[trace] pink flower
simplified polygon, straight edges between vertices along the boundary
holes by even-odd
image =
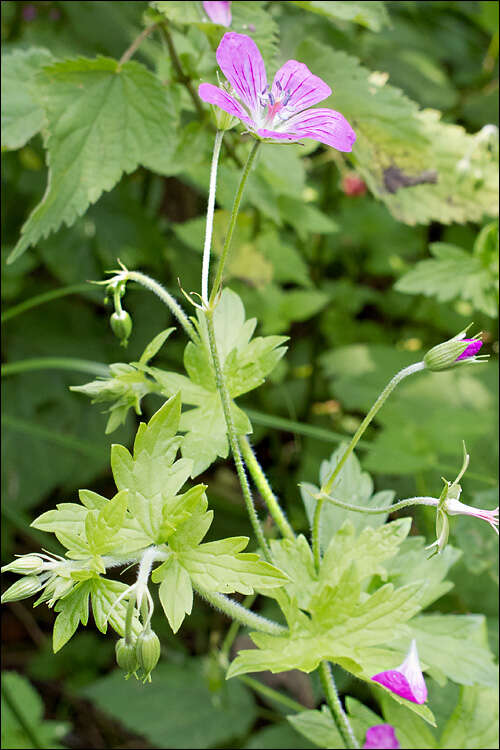
[[[204,1],[203,6],[206,13],[212,22],[226,27],[230,26],[232,18],[231,11],[231,2],[222,0],[219,1],[216,0],[212,1]]]
[[[350,172],[343,176],[341,186],[344,193],[348,196],[358,196],[366,194],[366,182],[354,172]]]
[[[450,515],[469,515],[487,521],[497,534],[499,534],[498,528],[499,522],[499,508],[492,510],[486,510],[465,504],[454,498],[447,498],[443,507],[446,513]]]
[[[364,749],[375,750],[396,750],[400,748],[400,745],[396,737],[394,729],[390,724],[382,724],[371,727],[367,730],[365,743],[363,746]]]
[[[344,116],[334,110],[322,108],[309,108],[331,95],[331,89],[324,81],[310,72],[306,65],[291,59],[276,72],[272,85],[268,85],[263,59],[255,42],[248,36],[229,31],[222,39],[216,53],[217,62],[230,84],[230,92],[211,84],[206,83],[199,85],[199,95],[201,99],[220,108],[244,122],[254,134],[264,139],[295,141],[305,138],[310,138],[345,152],[351,151],[356,135]]]
[[[422,705],[427,699],[427,690],[424,678],[420,666],[417,649],[416,641],[412,640],[409,651],[406,658],[400,666],[395,669],[382,672],[374,675],[371,679],[387,688],[398,695],[408,700]]]
[[[481,348],[483,344],[482,340],[476,339],[463,339],[462,342],[468,342],[469,346],[456,358],[456,362],[457,361],[471,357],[476,355]]]

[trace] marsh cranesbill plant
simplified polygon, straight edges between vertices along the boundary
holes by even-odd
[[[395,734],[394,728],[389,724],[380,724],[369,728],[366,732],[365,742],[363,746],[363,750],[398,750],[400,746]]]
[[[203,7],[207,15],[213,23],[227,27],[231,26],[231,21],[232,17],[231,12],[231,2],[222,0],[204,0]]]
[[[419,661],[416,641],[413,639],[406,657],[402,664],[394,669],[387,670],[372,676],[372,680],[382,685],[394,693],[404,698],[409,701],[419,704],[425,703],[427,699],[427,689]]]
[[[263,139],[278,141],[298,141],[305,138],[313,139],[341,151],[350,152],[356,139],[355,133],[343,115],[333,110],[324,108],[310,109],[331,95],[331,88],[320,78],[312,74],[306,65],[295,60],[289,60],[277,71],[272,84],[268,84],[263,58],[255,42],[248,36],[228,31],[220,42],[216,55],[217,61],[228,82],[228,87],[220,87],[207,83],[199,85],[199,95],[201,99],[220,108],[244,122],[253,134]]]

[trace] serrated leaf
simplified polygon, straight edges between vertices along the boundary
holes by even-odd
[[[61,649],[74,634],[80,622],[84,625],[88,623],[89,607],[89,597],[92,586],[92,581],[85,581],[75,586],[70,594],[59,600],[55,605],[54,609],[59,613],[55,620],[53,632],[53,649],[55,653]]]
[[[155,170],[155,161],[160,164],[174,149],[174,114],[166,89],[156,77],[142,65],[132,61],[121,65],[111,58],[99,57],[93,60],[82,58],[60,62],[46,67],[36,78],[37,93],[45,111],[47,159],[49,168],[48,185],[43,199],[30,215],[21,230],[21,237],[9,258],[9,263],[20,256],[26,249],[64,224],[71,226],[104,191],[111,190],[123,174],[131,172],[141,164]]]
[[[368,28],[374,31],[379,31],[382,27],[390,25],[388,13],[383,2],[357,0],[353,2],[351,0],[342,2],[336,2],[320,0],[293,0],[293,4],[332,20],[347,21],[352,21]]]
[[[442,303],[458,298],[471,302],[474,308],[492,317],[498,317],[498,243],[495,258],[491,259],[489,266],[485,266],[479,258],[456,246],[443,243],[434,243],[429,246],[434,259],[421,261],[397,281],[394,288],[399,291],[409,293],[420,293],[426,296],[433,296]]]
[[[193,593],[190,576],[184,567],[175,558],[170,558],[163,567],[162,576],[163,576],[159,590],[159,597],[166,616],[173,632],[176,633],[180,627],[186,614],[191,614],[193,599]]]
[[[45,49],[32,47],[28,49],[2,54],[1,67],[1,87],[2,91],[1,114],[2,148],[8,150],[21,148],[33,136],[40,131],[44,122],[44,113],[37,96],[36,87],[34,81],[36,75],[43,66],[53,62],[54,58],[50,51]]]
[[[498,169],[495,157],[486,146],[477,145],[475,137],[466,133],[462,127],[441,121],[439,112],[432,110],[419,110],[417,105],[388,83],[383,74],[372,73],[358,63],[357,59],[323,45],[316,40],[306,40],[297,49],[297,58],[304,62],[331,86],[334,95],[323,104],[339,111],[347,118],[358,136],[352,151],[358,170],[374,195],[385,204],[395,218],[411,225],[436,221],[447,224],[454,222],[480,221],[484,215],[498,216]],[[467,153],[472,153],[470,170],[460,176],[456,166]]]
[[[91,582],[91,591],[92,609],[95,623],[100,632],[106,633],[108,623],[112,626],[114,630],[122,636],[125,634],[125,623],[126,617],[127,601],[123,600],[116,604],[117,599],[128,587],[123,582],[102,578],[94,578]],[[141,624],[135,611],[132,621],[132,632],[137,636],[141,630]]]

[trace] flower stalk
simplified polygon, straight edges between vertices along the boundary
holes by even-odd
[[[347,748],[360,748],[356,738],[349,720],[344,710],[340,701],[329,662],[323,661],[318,668],[319,674],[325,697],[334,721],[340,733],[343,738]]]
[[[201,288],[202,300],[206,305],[208,302],[208,294],[209,272],[211,241],[212,243],[213,223],[216,190],[217,170],[219,157],[224,131],[218,129],[216,133],[210,174],[209,192],[206,223],[202,267],[202,281]]]

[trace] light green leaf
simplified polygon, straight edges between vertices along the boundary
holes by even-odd
[[[319,0],[293,0],[293,4],[334,21],[352,21],[368,28],[374,31],[379,31],[382,27],[390,25],[388,13],[383,2],[360,0],[339,2]]]
[[[305,737],[321,748],[343,748],[345,744],[333,720],[328,707],[322,706],[321,710],[312,710],[304,711],[295,715],[289,715],[287,718],[293,727]]]
[[[92,587],[92,581],[85,581],[76,585],[70,593],[56,603],[54,609],[59,613],[55,620],[53,632],[53,649],[55,653],[61,649],[71,638],[74,634],[80,622],[85,626],[88,622],[89,608],[89,597]]]
[[[191,614],[193,599],[193,593],[190,576],[184,567],[174,558],[169,558],[166,563],[162,571],[162,581],[159,590],[159,594],[160,600],[169,623],[174,633],[176,633],[180,627],[186,614]]]
[[[498,317],[498,241],[497,239],[496,257],[490,257],[488,265],[483,264],[480,258],[456,246],[443,243],[434,243],[429,246],[434,259],[420,261],[407,273],[399,279],[395,286],[398,291],[409,293],[421,293],[427,296],[433,296],[441,302],[446,302],[458,298],[471,302],[474,308],[492,317]]]
[[[139,360],[139,364],[146,364],[156,355],[170,335],[176,330],[175,327],[171,327],[157,334],[148,344],[144,350]]]
[[[127,604],[127,600],[122,600],[116,605],[117,598],[128,588],[127,585],[119,581],[99,577],[94,579],[90,582],[91,586],[91,591],[92,609],[95,623],[100,632],[106,633],[108,622],[116,632],[123,636],[125,635],[125,625]],[[134,612],[132,623],[132,632],[137,636],[142,628],[140,621],[136,612]]]
[[[385,721],[392,725],[395,730],[396,736],[402,747],[416,750],[423,749],[433,749],[438,747],[435,737],[423,720],[413,712],[391,700],[389,696],[381,694],[380,701]]]
[[[34,81],[36,75],[44,65],[51,63],[54,59],[51,53],[46,49],[32,47],[25,50],[18,49],[13,52],[2,54],[1,67],[1,87],[2,91],[1,114],[2,148],[7,150],[20,148],[34,135],[42,128],[44,121],[44,113],[37,96],[36,87]]]
[[[57,229],[64,223],[70,226],[105,191],[111,190],[123,174],[131,172],[141,164],[153,169],[171,154],[174,148],[174,113],[165,88],[157,78],[142,65],[132,61],[120,66],[116,60],[100,57],[93,60],[81,58],[58,63],[45,67],[36,80],[37,91],[45,111],[49,175],[47,189],[42,200],[22,227],[20,239],[9,259],[10,263],[20,256],[28,247]]]
[[[459,701],[443,732],[439,747],[451,749],[498,748],[498,693],[496,689],[481,687],[462,687]]]
[[[53,533],[62,532],[72,532],[78,534],[82,533],[84,528],[85,519],[88,513],[88,508],[74,503],[61,503],[56,505],[56,509],[45,512],[34,520],[31,524],[33,528]]]

